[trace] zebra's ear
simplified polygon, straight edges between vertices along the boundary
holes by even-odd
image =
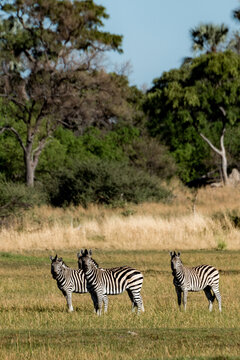
[[[177,256],[180,256],[181,254],[182,253],[178,252]]]
[[[49,257],[51,261],[53,261],[53,257],[50,255]]]
[[[174,255],[174,254],[171,250],[170,255],[172,258]]]
[[[77,254],[77,258],[79,259],[81,255],[81,253],[79,251]]]
[[[85,254],[84,253],[84,250],[82,248],[81,250],[81,255]]]
[[[90,252],[91,250],[88,251],[86,248],[83,254],[85,256],[91,255]]]

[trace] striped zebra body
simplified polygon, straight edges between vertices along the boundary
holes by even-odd
[[[173,281],[177,294],[179,307],[180,307],[183,293],[183,300],[184,310],[186,310],[187,299],[187,295],[189,291],[197,292],[203,290],[209,302],[209,311],[212,311],[212,307],[215,296],[217,299],[220,312],[221,310],[221,297],[219,289],[219,273],[217,269],[212,266],[208,265],[202,265],[190,268],[183,266],[180,257],[180,253],[176,254],[176,251],[170,253],[171,257],[171,263],[172,273],[174,278]]]
[[[126,290],[130,298],[132,305],[134,311],[136,306],[139,313],[144,310],[142,298],[140,292],[142,287],[143,279],[143,275],[137,270],[133,268],[127,266],[117,267],[109,269],[98,268],[94,265],[94,261],[91,257],[91,251],[85,250],[85,252],[81,251],[78,255],[78,260],[79,268],[84,271],[87,283],[87,288],[91,295],[94,305],[95,310],[99,316],[101,315],[102,301],[104,295],[117,295],[121,293]]]
[[[73,311],[72,300],[72,293],[78,293],[82,294],[88,292],[87,287],[86,279],[83,270],[77,270],[69,268],[63,261],[62,258],[58,258],[56,254],[55,259],[50,255],[50,260],[52,261],[51,266],[51,270],[52,276],[57,282],[57,286],[62,292],[66,299],[69,313]],[[107,311],[107,297],[103,298],[104,305]]]

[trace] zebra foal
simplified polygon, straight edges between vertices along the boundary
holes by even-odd
[[[174,278],[173,283],[175,287],[177,294],[179,309],[181,305],[182,295],[183,292],[183,302],[184,310],[186,310],[187,299],[188,291],[196,292],[202,290],[203,290],[209,302],[209,311],[212,311],[213,302],[216,296],[218,303],[220,313],[221,311],[221,296],[219,290],[219,273],[217,269],[212,266],[208,265],[202,265],[194,267],[189,268],[184,266],[180,258],[180,252],[176,253],[177,252],[170,252],[171,260],[171,264],[172,274]]]
[[[140,293],[143,281],[143,276],[139,270],[126,266],[107,269],[96,267],[96,263],[91,256],[93,251],[85,249],[85,251],[81,250],[81,253],[77,253],[79,269],[82,269],[85,275],[87,283],[87,288],[92,298],[95,310],[97,315],[101,315],[103,297],[107,295],[116,295],[121,293],[126,290],[132,303],[132,310],[134,311],[136,306],[139,313],[144,310],[142,298]]]
[[[58,258],[57,255],[54,257],[50,256],[51,264],[51,272],[52,276],[57,282],[57,286],[62,292],[66,299],[69,313],[73,311],[72,300],[72,293],[78,293],[82,294],[88,292],[87,285],[84,273],[82,270],[77,270],[69,268],[64,262],[62,258]],[[108,300],[106,296],[103,298],[105,311],[107,312]]]

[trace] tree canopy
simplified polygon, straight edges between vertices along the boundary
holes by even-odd
[[[221,157],[222,169],[222,175],[227,182],[227,167],[224,140],[225,132],[230,128],[239,124],[240,114],[239,102],[240,90],[240,58],[233,52],[228,51],[220,53],[214,53],[203,55],[193,60],[192,64],[163,74],[163,76],[155,81],[153,88],[149,91],[146,102],[145,108],[149,115],[149,121],[148,126],[152,135],[160,137],[163,142],[166,137],[166,144],[170,146],[176,158],[181,150],[182,155],[190,150],[194,162],[201,159],[201,154],[206,148],[203,142],[201,144],[201,138],[210,146],[213,151]],[[189,180],[189,174],[185,174],[185,180]],[[200,152],[197,157],[196,152]]]
[[[124,93],[122,93],[122,78],[106,73],[99,65],[99,57],[103,52],[111,49],[121,51],[121,36],[102,31],[103,19],[108,17],[103,6],[97,5],[92,1],[44,0],[19,0],[9,1],[5,0],[0,4],[0,96],[3,100],[2,107],[1,132],[7,130],[13,133],[16,137],[23,151],[26,171],[26,183],[33,186],[34,174],[40,155],[48,140],[58,126],[74,126],[80,130],[94,123],[100,123],[107,122],[120,111],[124,117]],[[21,131],[18,130],[20,123]]]
[[[129,84],[128,78],[122,73],[108,72],[104,66],[104,55],[109,51],[122,52],[122,36],[104,31],[104,23],[108,16],[105,8],[91,0],[1,0],[0,5],[0,186],[4,187],[4,181],[10,181],[8,195],[2,198],[1,211],[9,203],[11,208],[27,207],[35,184],[37,196],[35,202],[48,201],[55,205],[81,204],[85,206],[90,202],[103,203],[113,206],[129,201],[135,202],[170,198],[161,187],[161,180],[177,175],[186,183],[204,175],[220,172],[224,182],[228,184],[228,172],[233,165],[239,167],[240,105],[240,79],[239,34],[233,34],[230,40],[228,27],[224,25],[201,24],[190,30],[194,58],[187,58],[179,68],[170,70],[154,80],[152,88],[146,93]],[[11,198],[11,189],[16,182],[19,186],[13,194],[17,201]],[[24,181],[30,186],[28,198],[28,190],[21,186]],[[239,8],[232,14],[239,21]]]
[[[229,30],[228,27],[223,24],[219,25],[215,25],[211,24],[202,24],[190,30],[190,34],[192,39],[192,50],[195,52],[203,52],[205,53],[218,52],[226,41]]]

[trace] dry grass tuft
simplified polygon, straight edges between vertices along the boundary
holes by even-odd
[[[240,229],[231,222],[226,214],[233,211],[240,216],[240,188],[202,189],[197,194],[188,190],[177,187],[174,191],[175,197],[171,204],[162,204],[148,203],[140,205],[128,205],[123,209],[113,209],[95,206],[91,206],[87,209],[80,208],[70,208],[66,210],[47,207],[36,208],[30,212],[22,219],[16,219],[14,226],[0,231],[0,251],[17,251],[37,249],[41,250],[50,249],[67,249],[87,247],[106,249],[126,249],[130,250],[147,249],[167,250],[172,249],[214,249],[218,248],[240,249]],[[221,213],[220,219],[215,215]]]

